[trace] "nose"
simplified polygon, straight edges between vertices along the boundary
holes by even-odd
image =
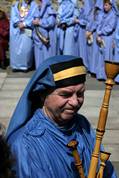
[[[76,94],[74,94],[74,96],[73,94],[71,98],[70,96],[69,103],[69,104],[73,106],[73,107],[77,107],[79,104],[79,100]]]

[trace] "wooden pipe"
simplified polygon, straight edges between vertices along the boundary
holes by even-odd
[[[109,158],[111,154],[111,153],[106,152],[102,151],[100,153],[100,161],[101,159],[100,168],[96,178],[103,178],[104,171],[105,165],[106,167],[106,162]]]
[[[115,84],[114,79],[117,75],[119,72],[119,63],[109,61],[105,61],[105,69],[107,77],[107,79],[105,83],[106,85],[105,92],[102,105],[100,111],[100,113],[97,127],[96,132],[96,140],[94,150],[92,154],[92,155],[89,171],[88,178],[94,178],[96,177],[96,173],[100,152],[100,148],[102,140],[105,130],[106,123],[107,119],[109,104],[110,97],[112,88],[114,84]]]
[[[80,178],[85,178],[84,174],[83,165],[82,167],[82,162],[78,153],[77,147],[78,143],[76,140],[73,140],[68,143],[68,147],[72,149],[72,153],[75,160],[75,164],[77,169],[80,176]]]

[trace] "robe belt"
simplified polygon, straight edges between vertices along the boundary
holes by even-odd
[[[45,37],[39,30],[39,27],[36,26],[35,29],[35,31],[38,37],[46,47],[48,47],[50,42],[50,41],[49,37]]]
[[[74,26],[74,24],[68,25],[65,23],[62,23],[58,24],[58,27],[63,30],[65,31],[68,27]]]

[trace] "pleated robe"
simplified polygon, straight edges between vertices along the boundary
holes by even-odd
[[[45,38],[49,38],[49,42],[50,41],[48,46],[43,43],[39,37],[38,37],[36,32],[34,28],[33,34],[34,48],[35,64],[36,70],[39,67],[42,62],[48,58],[53,56],[56,55],[56,13],[52,6],[51,7],[51,2],[48,0],[43,0],[42,2],[42,6],[37,8],[35,14],[34,18],[39,18],[40,22],[40,26],[39,24],[38,28],[41,33]]]
[[[49,118],[45,115],[42,109],[38,109],[28,123],[23,127],[17,131],[11,136],[9,140],[8,139],[13,154],[16,158],[16,162],[13,169],[16,171],[17,177],[22,178],[63,178],[61,177],[68,178],[78,178],[79,176],[75,166],[74,159],[72,155],[72,150],[66,146],[70,141],[74,139],[78,141],[78,147],[77,147],[80,157],[81,158],[85,176],[87,177],[90,163],[91,155],[94,146],[95,140],[95,133],[94,131],[85,117],[79,114],[75,115],[71,123],[64,127],[60,127]],[[116,176],[112,166],[110,162],[107,163],[107,168],[105,171],[105,178],[116,178]]]
[[[22,18],[18,9],[18,2],[19,4],[18,0],[11,8],[10,26],[10,65],[12,69],[22,70],[26,70],[32,67],[33,61],[33,48],[32,31],[32,22],[33,18],[37,5],[34,1],[31,2],[30,7],[28,11],[28,14]],[[20,21],[24,22],[26,26],[26,30],[20,30],[17,26],[17,25]],[[25,8],[27,5],[25,1],[24,0],[22,4]]]
[[[107,60],[112,60],[113,58],[113,50],[112,46],[113,36],[116,26],[116,22],[117,18],[115,13],[113,9],[112,9],[107,13],[103,12],[102,20],[98,26],[97,29],[97,35],[101,37],[103,39],[104,43],[104,47],[99,47],[98,58],[96,70],[96,78],[98,79],[102,79],[100,80],[104,79],[104,80],[106,79],[105,68],[104,61]]]

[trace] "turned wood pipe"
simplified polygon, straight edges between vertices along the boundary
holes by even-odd
[[[92,154],[90,166],[89,171],[88,178],[95,178],[96,176],[96,172],[99,159],[100,155],[100,148],[102,140],[105,130],[106,123],[107,119],[109,104],[111,93],[112,88],[114,84],[115,84],[114,79],[119,73],[119,63],[107,61],[105,61],[105,72],[106,70],[107,79],[105,83],[106,84],[104,96],[102,106],[101,106],[99,118],[97,127],[96,132],[96,140],[94,150]]]
[[[75,164],[77,169],[80,176],[80,178],[85,178],[84,173],[83,167],[82,166],[82,162],[79,155],[77,148],[78,142],[75,140],[73,140],[68,143],[68,147],[72,149],[72,153],[75,160]]]
[[[111,154],[111,153],[106,152],[102,151],[100,153],[100,158],[101,162],[100,165],[100,169],[99,170],[96,178],[103,178],[104,171],[105,165],[106,167],[106,162],[109,158]]]

